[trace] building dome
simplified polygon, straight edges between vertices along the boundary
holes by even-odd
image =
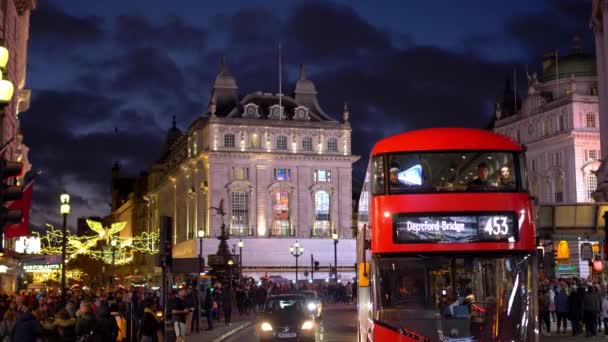
[[[551,64],[547,66],[547,68],[543,70],[543,82],[555,80],[557,70],[557,76],[561,79],[570,78],[572,74],[576,77],[582,77],[597,76],[595,55],[584,53],[581,48],[580,43],[580,38],[575,34],[573,41],[572,50],[570,54],[562,57],[558,55],[558,64],[555,63],[555,56],[553,53]]]
[[[217,76],[213,84],[213,88],[215,89],[222,88],[230,89],[234,89],[238,88],[236,81],[230,74],[226,68],[224,59],[222,59],[221,68],[220,72]]]

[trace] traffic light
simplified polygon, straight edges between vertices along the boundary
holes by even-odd
[[[0,211],[0,237],[4,231],[4,228],[8,225],[17,224],[21,222],[23,213],[21,209],[11,209],[7,207],[7,202],[18,200],[22,198],[22,187],[11,185],[13,181],[9,179],[22,175],[23,164],[19,162],[9,161],[1,157],[0,162],[0,175],[1,179],[0,190],[0,198],[1,202]],[[0,251],[2,249],[3,243],[0,247]]]
[[[319,271],[320,267],[320,265],[319,261],[314,261],[314,271]]]
[[[172,262],[172,251],[173,229],[172,218],[167,216],[162,216],[160,219],[159,246],[160,262],[162,266],[171,266]]]

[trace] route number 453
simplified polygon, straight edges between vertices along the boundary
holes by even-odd
[[[508,234],[509,230],[507,223],[507,217],[501,216],[495,216],[497,217],[492,217],[488,219],[486,224],[484,228],[484,232],[488,234],[497,236],[504,235]]]

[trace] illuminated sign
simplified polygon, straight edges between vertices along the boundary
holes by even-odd
[[[60,269],[60,264],[32,264],[28,265],[23,265],[23,270],[30,273],[37,272],[49,272],[53,270],[57,270]]]
[[[40,254],[41,245],[39,237],[26,237],[22,236],[15,240],[15,250],[17,253],[28,254]]]
[[[515,242],[518,238],[515,222],[515,215],[511,212],[504,212],[500,213],[481,213],[477,215],[447,214],[427,214],[423,216],[408,214],[394,214],[394,243],[417,243],[426,242],[449,243],[486,242]]]

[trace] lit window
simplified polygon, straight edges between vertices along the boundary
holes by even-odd
[[[274,179],[278,181],[285,181],[289,180],[290,176],[290,169],[282,168],[277,168],[275,169],[274,170]]]
[[[231,193],[231,227],[230,225],[232,235],[244,235],[249,234],[248,209],[248,203],[249,197],[248,192],[244,191],[235,191]]]
[[[277,136],[276,146],[277,150],[287,150],[287,137],[285,136],[279,136],[278,138]]]
[[[233,178],[236,180],[243,180],[248,179],[248,168],[244,167],[234,167],[233,170]]]
[[[235,135],[233,134],[225,134],[224,137],[224,147],[234,147],[235,145]]]
[[[290,224],[289,205],[289,192],[282,190],[273,193],[273,221],[272,236],[287,236],[291,234]]]
[[[259,134],[255,133],[251,135],[250,140],[250,144],[251,148],[255,148],[256,149],[260,148],[260,138]]]
[[[367,222],[369,219],[369,193],[367,190],[363,190],[361,194],[359,201],[358,210],[358,218],[360,222]]]
[[[592,113],[588,113],[586,116],[586,127],[589,128],[595,128],[595,115]]]
[[[313,150],[312,137],[304,137],[302,140],[302,150],[307,151],[311,151]]]
[[[314,177],[313,181],[316,182],[330,182],[331,180],[331,171],[327,170],[315,170],[314,173]]]
[[[314,230],[313,235],[318,236],[329,236],[330,232],[330,194],[326,191],[322,190],[315,193],[315,217]]]
[[[333,152],[337,151],[337,139],[335,138],[329,138],[327,141],[327,150],[331,152]]]
[[[597,189],[597,178],[595,174],[591,173],[588,173],[586,177],[586,189],[587,201],[591,202],[593,200],[592,196],[593,192]]]

